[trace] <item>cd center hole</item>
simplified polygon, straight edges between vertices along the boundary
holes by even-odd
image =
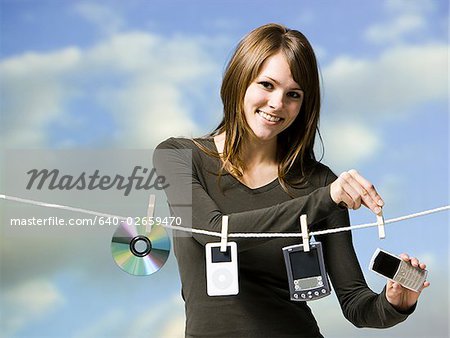
[[[146,252],[149,248],[148,243],[146,241],[142,239],[138,239],[134,244],[134,248],[138,253],[142,253]]]

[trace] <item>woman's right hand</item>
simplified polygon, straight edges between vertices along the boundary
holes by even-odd
[[[355,210],[360,208],[362,203],[376,214],[381,214],[381,208],[384,204],[383,200],[376,190],[372,183],[359,174],[356,170],[352,169],[347,172],[343,172],[330,186],[330,194],[332,199],[336,204],[343,205],[343,204],[347,207]]]

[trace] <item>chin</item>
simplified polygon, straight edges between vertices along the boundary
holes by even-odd
[[[260,133],[256,133],[254,132],[255,139],[259,141],[266,142],[273,141],[271,140],[276,140],[277,136],[277,135],[272,134]]]

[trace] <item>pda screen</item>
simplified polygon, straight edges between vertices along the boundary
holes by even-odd
[[[299,251],[295,251],[290,253],[290,258],[292,270],[293,278],[296,279],[300,279],[312,277],[319,276],[321,275],[317,251],[314,247],[309,252]]]

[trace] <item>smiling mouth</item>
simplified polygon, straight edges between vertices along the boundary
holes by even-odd
[[[264,112],[260,110],[257,110],[257,114],[266,120],[272,122],[278,122],[284,119],[281,119],[283,118],[273,116]]]

